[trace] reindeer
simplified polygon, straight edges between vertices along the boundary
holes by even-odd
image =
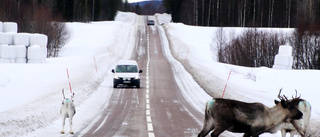
[[[62,129],[61,134],[64,134],[64,130],[65,120],[67,118],[69,118],[70,132],[68,133],[72,134],[75,133],[72,130],[72,119],[76,112],[75,105],[73,104],[74,100],[73,101],[74,93],[72,94],[71,99],[67,98],[65,98],[64,89],[62,89],[63,99],[64,99],[62,103],[62,104],[60,111],[61,115],[62,113],[63,118],[62,125]]]
[[[303,118],[298,120],[285,121],[285,122],[281,124],[281,131],[282,137],[285,137],[287,132],[290,132],[290,136],[293,137],[295,133],[296,134],[300,134],[303,137],[307,136],[306,135],[306,131],[309,124],[311,112],[311,106],[309,102],[303,99],[300,99],[301,95],[301,93],[299,97],[297,95],[297,90],[294,91],[296,91],[296,95],[294,98],[292,95],[292,100],[298,100],[291,105],[293,105],[299,109],[303,114]]]
[[[212,137],[217,137],[226,130],[233,132],[244,133],[243,137],[251,137],[249,136],[257,137],[261,134],[265,132],[274,132],[273,129],[287,119],[299,119],[303,116],[302,112],[298,110],[295,106],[290,103],[296,100],[289,101],[285,96],[280,96],[281,90],[278,95],[280,102],[275,99],[275,106],[269,108],[264,105],[260,103],[247,103],[234,100],[218,98],[210,100],[206,104],[204,125],[202,131],[198,135],[198,137],[203,137],[207,135],[211,130],[215,130],[211,134]]]

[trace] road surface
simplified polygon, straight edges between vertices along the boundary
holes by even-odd
[[[141,89],[126,87],[113,89],[111,97],[108,104],[103,112],[102,116],[84,136],[95,136],[104,137],[118,136],[151,137],[153,136],[160,137],[179,136],[180,137],[196,136],[200,131],[202,127],[199,123],[199,121],[203,121],[203,115],[189,104],[182,95],[173,75],[170,64],[164,57],[158,32],[156,26],[146,26],[144,22],[147,22],[147,17],[142,16],[139,20],[138,30],[136,44],[136,53],[134,53],[132,59],[137,60],[140,68],[144,71],[141,75]]]

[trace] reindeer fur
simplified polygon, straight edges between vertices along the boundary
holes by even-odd
[[[74,100],[73,101],[74,93],[73,94],[71,98],[72,99],[67,98],[66,99],[64,95],[64,91],[62,88],[62,91],[64,99],[61,106],[60,113],[62,115],[63,119],[62,124],[62,128],[61,133],[64,134],[65,119],[68,118],[69,118],[70,132],[68,132],[72,134],[74,133],[72,129],[72,122],[73,116],[74,116],[76,112],[75,105],[73,104]]]
[[[214,130],[211,136],[213,137],[217,137],[226,130],[233,132],[244,133],[244,137],[251,137],[249,136],[257,137],[261,134],[265,132],[271,132],[273,128],[274,128],[285,120],[289,118],[294,119],[299,119],[302,117],[302,113],[298,109],[293,107],[289,102],[282,100],[280,104],[279,101],[275,101],[276,105],[270,109],[264,105],[260,103],[247,103],[234,100],[224,99],[219,98],[208,101],[206,105],[205,115],[205,119],[203,129],[199,134],[198,137],[203,137],[207,135],[211,130]]]

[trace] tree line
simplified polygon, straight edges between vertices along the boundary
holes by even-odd
[[[185,24],[200,26],[219,26],[254,27],[304,27],[308,26],[319,25],[320,19],[320,0],[163,0],[164,5],[168,13],[171,13],[174,22],[181,22]]]

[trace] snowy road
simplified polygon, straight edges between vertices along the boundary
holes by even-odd
[[[118,88],[113,90],[112,94],[107,107],[103,112],[102,116],[84,136],[165,136],[195,136],[200,132],[201,126],[198,122],[203,120],[203,115],[187,102],[183,96],[175,80],[170,64],[163,55],[160,39],[157,28],[158,27],[141,25],[138,30],[137,45],[137,53],[133,57],[138,63],[144,72],[141,76],[141,89],[131,88]]]

